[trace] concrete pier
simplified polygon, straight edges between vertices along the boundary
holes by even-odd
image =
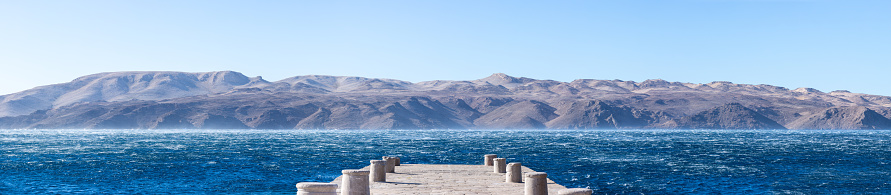
[[[371,182],[386,182],[386,161],[382,160],[372,160],[370,161],[371,165],[366,170],[370,170],[370,178]]]
[[[307,182],[304,182],[296,184],[297,191],[297,195],[337,195],[337,191],[338,185],[334,183]]]
[[[505,173],[492,173],[492,167],[484,165],[455,165],[433,164],[401,164],[399,173],[387,173],[386,182],[370,182],[370,194],[379,195],[434,194],[439,195],[468,194],[490,194],[494,195],[515,194],[525,194],[524,183],[505,183]],[[566,188],[553,182],[545,177],[538,178],[544,188],[546,194],[554,195]],[[517,165],[521,172],[531,173],[536,171]],[[330,183],[340,184],[345,176],[341,176]],[[360,170],[368,170],[372,167],[366,167]]]
[[[485,155],[484,156],[484,165],[489,166],[493,166],[493,159],[498,157],[497,156],[496,154],[487,154]]]
[[[370,171],[364,170],[342,170],[343,178],[340,187],[341,191],[340,195],[370,195],[370,187],[369,177]]]

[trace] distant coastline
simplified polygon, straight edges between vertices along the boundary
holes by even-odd
[[[174,72],[116,72],[88,75],[66,83],[38,87],[0,97],[0,128],[50,129],[67,128],[108,129],[421,129],[851,129],[891,129],[891,97],[838,91],[826,92],[808,88],[790,89],[768,85],[753,85],[718,82],[700,84],[650,80],[639,82],[630,81],[581,79],[569,82],[514,77],[499,73],[482,79],[465,81],[431,81],[415,83],[390,79],[314,75],[293,77],[273,82],[231,71],[198,73]]]

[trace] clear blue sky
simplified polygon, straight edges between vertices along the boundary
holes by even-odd
[[[273,81],[292,76],[314,74],[391,78],[415,82],[431,80],[472,80],[500,72],[515,76],[566,81],[582,78],[631,80],[638,81],[659,78],[671,81],[702,83],[721,81],[749,84],[770,84],[789,88],[810,87],[825,91],[843,89],[864,93],[891,95],[888,76],[891,71],[891,0],[683,0],[471,1],[329,1],[318,0],[290,1],[108,0],[46,1],[0,0],[0,94],[7,94],[43,85],[66,82],[80,76],[99,72],[160,70],[197,72],[231,70]]]

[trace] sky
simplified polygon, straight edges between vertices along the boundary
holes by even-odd
[[[300,75],[331,75],[397,79],[414,82],[434,80],[474,80],[499,72],[514,76],[570,82],[576,79],[614,79],[639,81],[650,79],[697,83],[724,81],[745,84],[767,84],[790,88],[809,87],[824,91],[841,90],[891,96],[888,77],[891,72],[891,1],[883,0],[634,0],[488,1],[473,0],[349,1],[308,0],[294,1],[156,0],[118,0],[38,1],[0,0],[0,94],[8,94],[44,85],[67,82],[81,76],[102,72],[127,71],[172,71],[201,72],[230,70],[272,81]]]

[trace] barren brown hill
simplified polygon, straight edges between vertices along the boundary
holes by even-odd
[[[439,80],[414,83],[390,79],[314,75],[293,77],[273,82],[231,71],[200,73],[166,72],[117,72],[88,75],[66,83],[38,87],[17,93],[0,96],[0,128],[234,128],[279,129],[503,129],[525,128],[578,129],[652,128],[754,129],[888,129],[887,120],[891,113],[891,97],[838,91],[827,93],[808,88],[790,89],[768,85],[755,85],[715,82],[702,84],[673,82],[655,79],[641,82],[614,80],[581,79],[570,82],[514,77],[499,73],[482,79],[466,81]]]

